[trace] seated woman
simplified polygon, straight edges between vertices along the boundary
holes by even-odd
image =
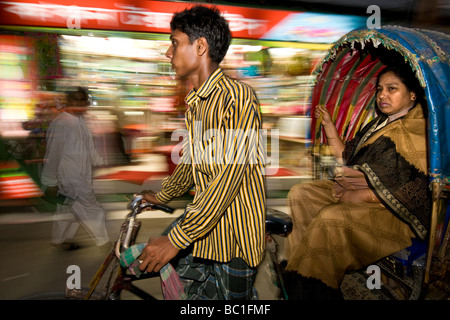
[[[331,150],[338,163],[335,179],[331,180],[322,180],[298,184],[291,188],[288,197],[294,228],[288,239],[286,254],[288,261],[285,271],[285,283],[289,299],[328,299],[341,298],[339,288],[346,271],[359,269],[411,245],[411,238],[425,239],[427,235],[431,202],[428,187],[426,119],[424,113],[425,105],[420,101],[423,96],[423,91],[409,66],[396,64],[382,69],[377,80],[376,99],[380,115],[368,124],[351,140],[345,144],[341,140],[326,108],[318,106],[315,112],[316,118],[322,117],[322,124]]]

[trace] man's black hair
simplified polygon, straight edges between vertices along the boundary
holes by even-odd
[[[212,60],[217,63],[221,62],[225,56],[229,47],[232,38],[228,23],[216,7],[209,7],[198,5],[174,14],[170,23],[171,30],[178,30],[184,33],[188,36],[191,43],[202,36],[206,38],[209,48],[209,54]]]

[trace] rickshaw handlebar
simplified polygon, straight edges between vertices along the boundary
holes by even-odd
[[[160,210],[169,213],[173,213],[174,209],[168,206],[161,204],[155,204],[150,202],[146,202],[142,203],[143,197],[142,195],[135,195],[134,198],[130,202],[128,206],[133,211],[137,209],[136,213],[140,213],[143,209],[148,208],[150,208],[156,210]]]
[[[160,210],[169,213],[173,213],[174,209],[165,205],[161,204],[156,204],[149,202],[142,202],[144,199],[142,195],[136,194],[127,206],[131,211],[127,217],[126,221],[123,226],[123,229],[115,246],[115,254],[119,260],[121,255],[121,243],[122,247],[122,251],[127,249],[130,245],[131,239],[136,218],[136,214],[137,215],[147,208],[150,208],[154,210]],[[120,241],[124,233],[124,235],[122,243]]]

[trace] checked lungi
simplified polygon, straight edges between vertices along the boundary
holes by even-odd
[[[256,268],[249,268],[242,258],[235,258],[227,263],[222,263],[201,259],[195,258],[190,251],[184,250],[172,261],[160,270],[161,282],[164,299],[169,300],[252,300],[257,299],[257,293],[253,285],[256,275]],[[121,257],[121,265],[129,270],[130,273],[138,277],[144,273],[139,270],[139,263],[138,258],[147,244],[144,243],[132,246],[125,251]]]
[[[179,258],[175,270],[185,285],[185,291],[189,300],[253,300],[257,299],[257,294],[253,285],[256,275],[256,268],[249,268],[242,258],[233,258],[229,263],[222,263],[196,258],[190,252],[185,256]]]

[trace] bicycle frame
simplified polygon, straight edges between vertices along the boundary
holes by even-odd
[[[158,276],[160,275],[157,273],[144,274],[140,278],[126,274],[126,269],[120,265],[120,258],[122,253],[132,245],[134,244],[141,226],[141,221],[137,220],[137,215],[148,208],[164,211],[171,214],[175,209],[162,205],[158,205],[147,202],[142,203],[143,197],[138,195],[129,203],[128,208],[132,210],[126,217],[121,226],[119,236],[114,246],[110,251],[102,264],[90,282],[88,292],[84,294],[81,290],[73,289],[69,289],[65,292],[67,297],[76,298],[80,298],[86,300],[90,299],[104,277],[106,273],[108,276],[104,282],[104,288],[101,288],[100,296],[95,298],[102,300],[106,299],[111,300],[115,300],[119,299],[121,292],[126,290],[145,300],[156,300],[156,298],[132,284],[134,281],[146,279]],[[106,272],[110,269],[108,274]]]
[[[87,300],[92,298],[102,300],[116,300],[120,299],[120,295],[123,290],[129,291],[138,297],[144,300],[157,300],[155,297],[134,285],[132,282],[155,277],[159,277],[159,273],[155,273],[143,274],[139,277],[127,274],[126,269],[120,265],[120,258],[122,253],[127,249],[134,244],[141,226],[141,221],[137,220],[137,215],[147,208],[158,209],[170,213],[175,210],[171,208],[163,205],[156,205],[148,202],[142,203],[142,196],[135,196],[128,206],[131,210],[122,223],[118,239],[114,245],[90,282],[88,290],[86,293],[76,289],[68,289],[66,292],[66,297]],[[282,278],[282,272],[277,257],[277,244],[272,236],[273,234],[285,237],[292,229],[292,220],[286,213],[268,208],[266,215],[266,252],[268,252],[270,261],[270,269],[275,285],[280,291],[279,299],[287,299]],[[104,287],[101,288],[100,295],[93,295],[102,280],[104,280]],[[107,275],[106,280],[103,278]]]

